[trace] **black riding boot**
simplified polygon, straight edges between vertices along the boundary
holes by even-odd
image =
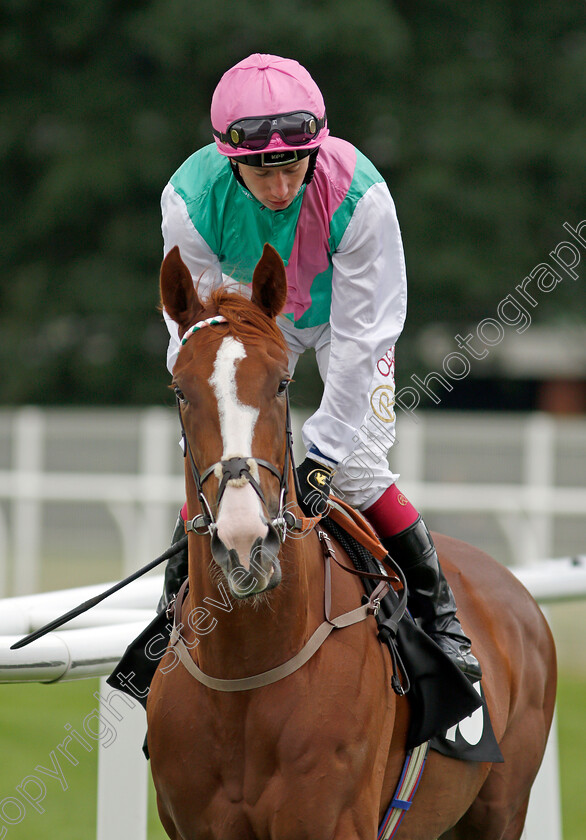
[[[181,550],[169,559],[165,568],[164,577],[164,588],[157,607],[157,613],[163,612],[178,592],[181,585],[188,574],[188,550],[186,545],[185,548]],[[185,524],[180,512],[179,514],[172,537],[171,546],[185,535]]]
[[[408,588],[408,606],[413,616],[421,619],[423,629],[472,681],[480,680],[482,674],[480,664],[471,651],[471,642],[464,633],[456,614],[456,603],[451,589],[440,567],[434,543],[424,521],[419,517],[415,523],[400,533],[382,540],[383,544],[405,575]]]

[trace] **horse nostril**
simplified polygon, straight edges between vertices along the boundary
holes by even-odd
[[[216,529],[212,536],[211,545],[212,555],[224,573],[234,597],[241,599],[275,588],[280,582],[282,575],[278,552],[280,544],[278,533],[270,523],[264,536],[257,536],[247,549],[239,551],[225,542],[220,528]]]

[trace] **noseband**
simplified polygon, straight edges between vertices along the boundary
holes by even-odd
[[[279,509],[276,517],[269,523],[276,529],[281,544],[285,540],[288,529],[296,527],[298,521],[290,511],[285,510],[285,501],[289,490],[288,476],[290,466],[293,462],[291,416],[288,391],[286,395],[285,459],[282,472],[269,462],[263,459],[251,457],[234,457],[216,462],[200,473],[194,458],[186,433],[181,410],[181,401],[179,388],[175,388],[175,392],[181,430],[184,457],[188,457],[193,478],[202,512],[185,523],[185,531],[203,535],[208,532],[212,537],[217,529],[217,523],[208,501],[203,492],[203,484],[213,474],[218,478],[219,484],[216,500],[216,509],[218,509],[229,481],[249,482],[268,512],[268,506],[259,481],[251,474],[261,466],[268,470],[279,479]],[[182,340],[182,345],[197,331],[205,326],[224,323],[226,319],[218,315],[198,322],[187,331]]]

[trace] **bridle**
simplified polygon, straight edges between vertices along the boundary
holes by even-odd
[[[285,505],[289,487],[289,467],[293,463],[291,417],[288,393],[286,397],[286,438],[284,466],[282,471],[266,460],[254,457],[235,457],[221,460],[211,465],[201,473],[196,463],[186,434],[181,411],[181,400],[176,393],[176,399],[181,429],[184,457],[188,458],[192,475],[202,512],[184,523],[186,532],[193,532],[200,535],[207,533],[211,535],[215,533],[217,525],[213,512],[203,490],[203,484],[213,474],[220,480],[216,500],[216,509],[218,509],[229,481],[244,478],[252,487],[267,510],[268,505],[259,482],[252,474],[255,465],[267,469],[279,479],[279,506],[277,515],[270,523],[277,531],[281,542],[285,541],[287,530],[301,527],[300,522]]]
[[[293,465],[293,475],[295,475],[290,404],[288,391],[285,392],[286,405],[285,454],[282,471],[266,460],[254,457],[235,457],[221,460],[211,465],[201,473],[196,463],[185,429],[181,408],[181,391],[176,386],[175,393],[181,431],[184,456],[188,458],[191,472],[202,512],[185,523],[185,530],[200,535],[209,534],[213,537],[217,529],[217,523],[209,503],[203,491],[204,482],[213,474],[218,478],[219,484],[216,500],[217,511],[229,481],[243,479],[249,483],[267,510],[269,509],[259,481],[252,474],[262,466],[279,479],[279,507],[276,517],[268,524],[275,529],[282,544],[285,540],[288,530],[302,529],[302,522],[285,506],[289,488],[289,469]],[[192,334],[205,326],[224,323],[226,319],[222,316],[214,316],[197,323],[188,329],[182,340],[182,346]]]

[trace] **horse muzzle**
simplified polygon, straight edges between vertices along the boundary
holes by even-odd
[[[201,534],[208,532],[211,538],[210,548],[213,558],[225,575],[234,598],[243,599],[277,587],[281,579],[281,569],[278,554],[286,532],[286,523],[283,517],[283,503],[287,488],[286,472],[281,473],[270,463],[262,459],[236,455],[214,463],[200,475],[185,436],[185,452],[189,455],[194,479],[203,513],[186,523],[186,530]],[[279,508],[277,516],[271,523],[264,514],[269,508],[260,485],[258,467],[263,466],[279,479]],[[202,491],[202,485],[213,473],[219,481],[216,502],[219,513],[215,519],[209,504]]]
[[[212,556],[223,572],[226,578],[232,595],[238,599],[244,599],[275,588],[280,583],[282,574],[278,553],[280,546],[280,536],[272,524],[266,523],[267,534],[263,537],[257,537],[252,544],[249,555],[245,561],[246,565],[241,562],[239,552],[234,548],[228,548],[219,535],[217,527],[211,537],[211,548]]]

